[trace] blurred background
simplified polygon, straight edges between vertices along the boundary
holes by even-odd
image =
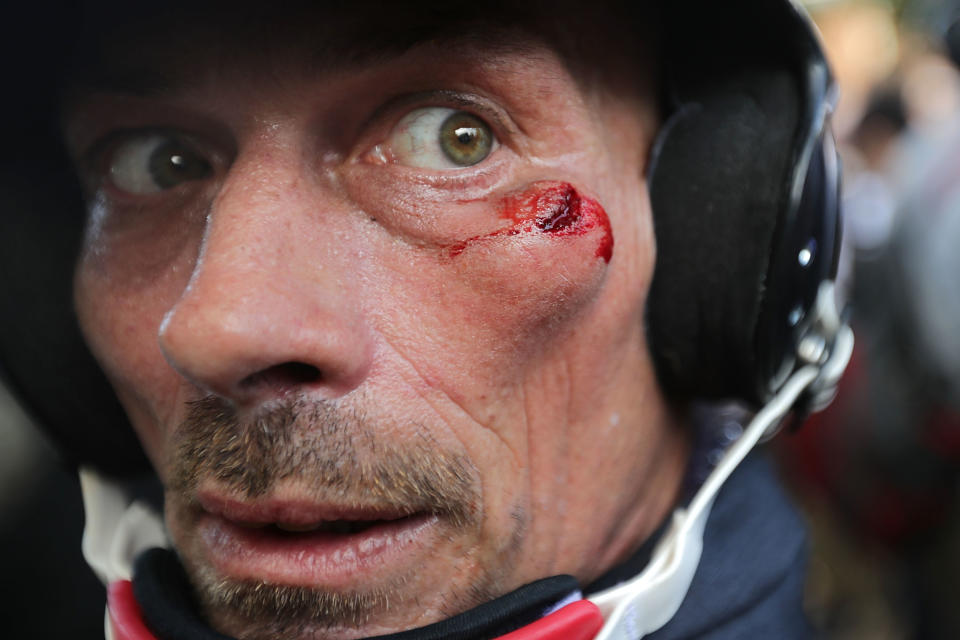
[[[960,251],[960,28],[960,0],[812,0],[805,2],[821,30],[841,87],[841,102],[834,121],[844,160],[847,252],[844,267],[858,341],[854,359],[835,403],[799,430],[779,437],[772,446],[786,481],[808,518],[813,543],[806,602],[811,621],[830,639],[890,639],[960,638],[960,608],[954,602],[960,574]],[[102,639],[104,591],[79,557],[82,512],[76,481],[9,394],[0,386],[0,549],[23,551],[4,554],[0,598],[0,629],[18,629],[29,619],[30,638]]]
[[[822,33],[840,85],[842,99],[834,121],[845,169],[846,263],[858,347],[836,402],[794,434],[778,439],[775,446],[784,474],[810,522],[813,554],[806,601],[811,618],[827,638],[960,638],[960,608],[954,603],[960,575],[960,507],[957,472],[960,467],[960,94],[960,26],[960,2],[945,0],[833,0],[807,3]]]

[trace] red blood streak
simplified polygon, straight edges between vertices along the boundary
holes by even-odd
[[[502,218],[513,221],[513,225],[488,234],[474,237],[449,247],[451,257],[457,257],[470,245],[479,240],[530,233],[546,233],[556,236],[568,236],[585,235],[596,229],[602,229],[604,233],[595,255],[609,262],[612,257],[614,240],[608,216],[602,207],[596,200],[580,195],[570,183],[545,181],[535,183],[519,194],[511,194],[503,198],[500,205],[500,214]]]

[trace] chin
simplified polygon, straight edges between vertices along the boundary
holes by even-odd
[[[384,635],[427,625],[463,612],[499,595],[495,590],[481,585],[491,583],[489,579],[466,589],[467,595],[446,591],[442,594],[410,592],[419,582],[415,577],[386,586],[344,592],[316,588],[224,579],[207,568],[191,576],[205,618],[215,629],[238,640],[274,640],[279,637],[288,640],[349,640]],[[441,600],[435,607],[428,604],[435,599]]]

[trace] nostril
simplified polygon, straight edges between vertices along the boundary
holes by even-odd
[[[260,386],[267,386],[281,391],[307,384],[319,382],[322,378],[322,374],[319,368],[302,362],[287,362],[264,369],[248,376],[240,382],[240,386],[247,389]]]

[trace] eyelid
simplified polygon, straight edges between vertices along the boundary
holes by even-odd
[[[471,112],[480,117],[495,129],[494,133],[504,133],[509,136],[515,136],[518,130],[510,121],[508,116],[485,101],[470,95],[454,91],[437,91],[432,93],[433,97],[441,99],[442,103],[434,106],[445,106]]]

